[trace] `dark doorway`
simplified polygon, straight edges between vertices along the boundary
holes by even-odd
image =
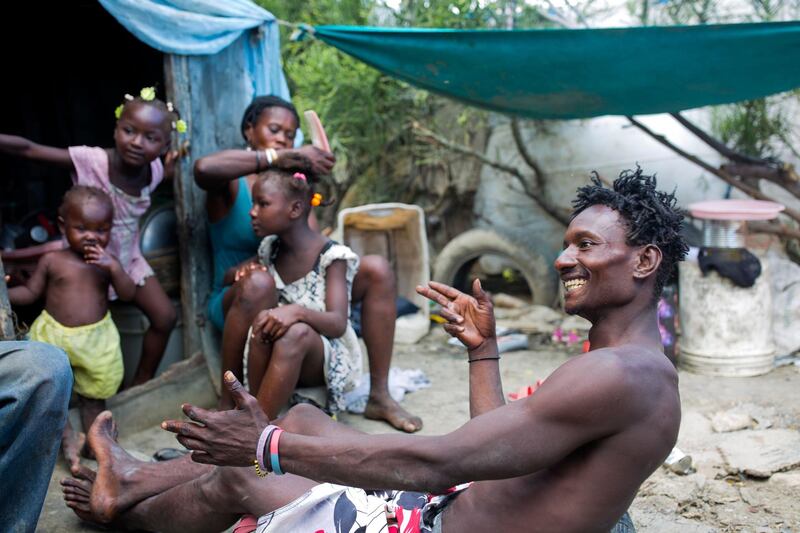
[[[113,145],[114,110],[123,101],[124,93],[136,94],[142,87],[155,85],[160,98],[164,92],[163,54],[139,41],[122,26],[95,0],[73,0],[68,2],[16,2],[4,7],[0,35],[4,80],[0,85],[0,132],[26,137],[37,143],[59,147],[84,145],[107,147]],[[23,160],[0,154],[0,230],[4,225],[25,223],[40,210],[52,218],[65,190],[72,184],[67,170]]]

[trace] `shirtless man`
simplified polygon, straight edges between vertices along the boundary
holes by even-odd
[[[160,464],[138,463],[114,442],[111,413],[101,414],[88,436],[99,463],[97,475],[84,469],[64,483],[65,501],[84,519],[116,523],[117,527],[164,531],[221,531],[246,513],[260,517],[258,533],[330,530],[386,531],[386,523],[417,524],[408,531],[520,531],[601,532],[633,529],[617,526],[641,483],[663,462],[676,441],[681,416],[677,372],[662,351],[655,306],[662,287],[688,249],[680,235],[682,216],[674,210],[675,198],[655,190],[655,179],[636,172],[624,172],[609,190],[598,182],[579,189],[573,218],[565,234],[563,251],[555,263],[565,287],[565,309],[591,320],[591,352],[570,359],[551,374],[533,396],[506,405],[501,387],[491,302],[476,280],[471,297],[436,282],[418,292],[444,305],[445,329],[468,346],[471,421],[449,434],[433,437],[402,435],[366,435],[336,423],[304,405],[289,412],[279,423],[285,430],[279,442],[279,466],[288,475],[258,478],[252,467],[260,434],[270,421],[230,373],[225,377],[239,408],[215,413],[186,404],[184,411],[194,422],[167,421],[162,427],[178,434],[178,441],[194,451],[191,457]],[[381,487],[438,494],[471,480],[472,486],[426,504],[424,495],[364,491],[338,486]],[[397,505],[384,509],[387,500]]]

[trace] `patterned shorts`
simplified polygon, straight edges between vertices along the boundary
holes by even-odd
[[[361,489],[326,483],[314,487],[299,498],[272,512],[258,518],[257,533],[276,533],[330,531],[346,533],[373,533],[395,531],[414,533],[435,533],[441,531],[441,514],[445,507],[470,484],[459,485],[444,495],[432,495],[424,493],[404,491],[366,491]]]

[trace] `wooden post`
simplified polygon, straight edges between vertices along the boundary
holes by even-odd
[[[205,358],[213,385],[219,390],[220,383],[221,363],[217,346],[205,317],[207,298],[211,286],[210,257],[206,229],[204,192],[194,185],[192,169],[196,155],[195,134],[198,130],[192,101],[188,56],[165,55],[165,76],[168,97],[175,105],[188,125],[187,132],[179,137],[180,148],[187,148],[187,153],[176,166],[173,182],[175,194],[175,206],[178,223],[179,250],[181,269],[180,289],[183,321],[183,338],[184,354],[201,352]]]
[[[0,259],[0,340],[15,340],[15,332],[12,317],[12,310],[8,299],[7,288],[5,280],[5,273],[3,268],[2,259]]]
[[[194,183],[193,168],[195,159],[226,148],[243,147],[243,142],[239,128],[242,113],[253,97],[253,81],[247,68],[244,43],[253,36],[246,31],[239,39],[214,56],[191,56],[165,55],[165,77],[168,97],[177,107],[188,126],[188,132],[180,137],[181,144],[189,142],[189,154],[180,160],[174,181],[181,265],[181,290],[184,348],[186,355],[199,351],[205,356],[213,384],[219,389],[221,382],[220,334],[206,318],[206,309],[213,278],[212,261],[206,224],[205,192]]]

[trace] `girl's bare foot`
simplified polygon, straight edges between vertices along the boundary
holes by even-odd
[[[370,396],[367,403],[364,414],[365,418],[376,420],[384,420],[395,428],[408,433],[414,433],[422,428],[422,420],[418,417],[408,412],[387,394],[383,396]]]

